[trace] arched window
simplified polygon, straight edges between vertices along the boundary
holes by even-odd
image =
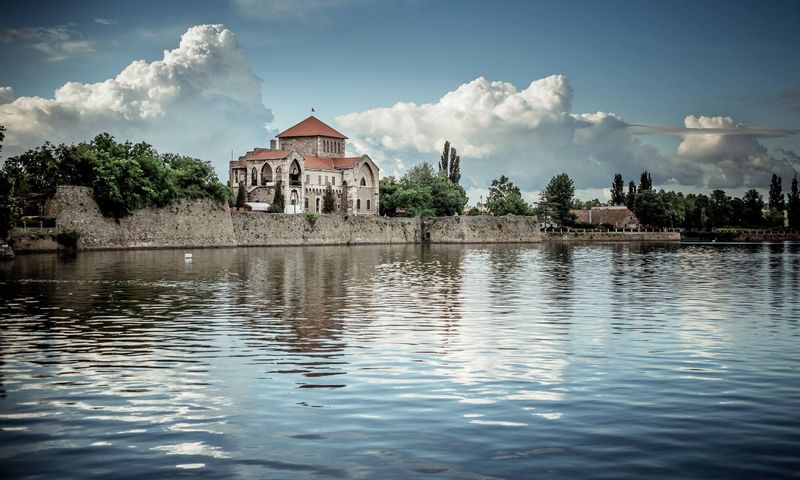
[[[266,185],[273,181],[272,174],[272,169],[269,164],[265,163],[261,171],[261,184]]]
[[[366,209],[369,210],[370,210],[371,204],[370,200],[368,199],[367,198],[366,205]]]
[[[356,205],[356,209],[359,210],[361,209],[361,200],[359,199],[357,199]]]
[[[307,197],[305,197],[304,202],[304,209],[307,210],[308,210],[309,204],[309,198]]]
[[[252,170],[251,185],[253,186],[257,186],[258,184],[257,171],[255,167]]]
[[[315,202],[316,212],[319,213],[320,211],[320,199],[321,198],[317,197]]]
[[[363,176],[360,182],[360,186],[366,186],[366,180]]]

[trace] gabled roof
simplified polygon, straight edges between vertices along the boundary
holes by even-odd
[[[309,156],[304,156],[305,168],[334,170],[336,169],[340,170],[352,168],[362,157],[346,157],[338,158]]]
[[[284,131],[277,136],[279,138],[304,137],[315,136],[321,136],[335,138],[346,139],[347,137],[313,116],[311,116],[306,119]]]

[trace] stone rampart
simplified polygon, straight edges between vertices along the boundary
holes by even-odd
[[[239,246],[307,245],[368,244],[386,244],[419,243],[421,236],[420,221],[416,218],[385,218],[369,216],[353,216],[304,214],[288,215],[253,212],[241,212],[232,214],[233,227]]]
[[[529,216],[509,216],[500,217],[486,216],[468,216],[427,218],[423,220],[424,242],[429,243],[537,243],[542,241],[537,218]]]
[[[217,247],[237,245],[228,206],[209,199],[182,199],[171,205],[161,208],[148,207],[136,211],[131,215],[118,220],[103,216],[87,187],[61,186],[45,206],[45,215],[55,217],[59,229],[74,229],[81,233],[82,246],[88,249],[121,248]]]

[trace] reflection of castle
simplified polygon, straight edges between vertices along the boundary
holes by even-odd
[[[378,191],[379,169],[369,156],[345,157],[345,136],[313,116],[311,116],[277,136],[278,142],[271,140],[269,149],[256,148],[238,159],[230,162],[229,175],[231,188],[235,189],[243,182],[246,187],[248,201],[269,203],[273,201],[277,180],[281,180],[282,190],[287,205],[301,205],[305,211],[320,212],[322,208],[322,198],[326,186],[330,185],[335,193],[337,210],[345,213],[361,215],[376,215],[378,211]]]

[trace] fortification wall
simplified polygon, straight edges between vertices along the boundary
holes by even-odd
[[[541,233],[544,241],[549,241],[580,242],[584,241],[601,242],[626,242],[637,241],[660,242],[666,242],[681,241],[680,232],[581,232],[571,231],[562,233],[556,232]]]
[[[526,216],[505,216],[501,217],[483,216],[460,216],[458,217],[443,217],[427,218],[423,220],[424,241],[428,243],[534,243],[542,241],[537,218]]]
[[[381,244],[418,243],[421,238],[420,220],[413,218],[379,218],[368,216],[312,215],[305,214],[289,215],[248,212],[232,214],[233,227],[239,246],[300,245]]]
[[[118,220],[103,216],[87,187],[61,186],[45,206],[45,215],[56,217],[58,229],[74,229],[81,232],[82,247],[89,249],[116,248],[151,248],[235,246],[236,242],[228,206],[209,199],[183,199],[164,208],[146,208],[135,211],[132,215]]]

